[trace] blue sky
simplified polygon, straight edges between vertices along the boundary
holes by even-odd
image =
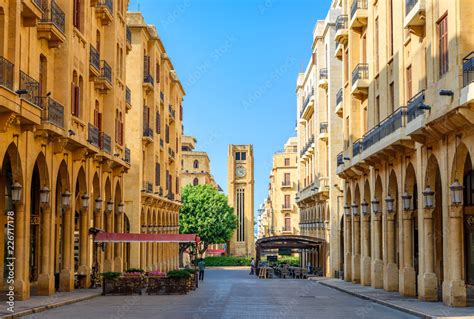
[[[303,71],[311,55],[312,31],[317,19],[324,19],[330,4],[329,0],[139,0],[131,0],[128,11],[142,11],[147,23],[155,25],[187,94],[183,103],[185,133],[197,137],[197,149],[209,152],[212,172],[223,189],[227,192],[227,144],[253,144],[255,157],[255,211],[267,195],[268,187],[268,176],[271,166],[273,153],[282,148],[288,137],[295,135],[296,109],[295,86],[297,73]]]

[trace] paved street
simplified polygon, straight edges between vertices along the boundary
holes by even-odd
[[[29,316],[26,318],[43,318],[48,319],[61,318],[99,318],[104,319],[137,318],[314,318],[414,318],[408,315],[372,302],[360,299],[324,286],[314,281],[281,279],[263,280],[248,276],[247,270],[216,270],[206,270],[206,279],[197,290],[186,295],[176,296],[134,296],[126,297],[114,296],[100,297]]]

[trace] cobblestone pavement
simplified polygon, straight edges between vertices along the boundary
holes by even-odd
[[[97,318],[104,319],[135,318],[190,318],[194,319],[207,318],[415,318],[409,315],[381,305],[349,295],[339,291],[324,286],[314,281],[304,280],[274,279],[262,280],[248,274],[248,270],[233,270],[213,269],[206,271],[205,281],[200,283],[200,287],[195,291],[186,295],[162,296],[103,296],[40,313],[28,316],[27,318],[45,318],[49,319],[60,318]]]

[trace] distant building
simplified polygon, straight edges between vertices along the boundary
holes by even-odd
[[[217,189],[221,190],[215,181],[211,173],[210,164],[210,160],[207,152],[199,151],[195,151],[197,141],[195,137],[189,136],[183,136],[182,147],[182,158],[183,162],[181,176],[181,186],[184,187],[187,185],[202,185],[206,184],[211,185]]]

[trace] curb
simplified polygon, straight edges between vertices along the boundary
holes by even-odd
[[[322,281],[317,281],[322,285],[354,296],[364,300],[369,300],[374,302],[391,308],[396,310],[416,316],[422,318],[430,319],[434,319],[439,318],[436,316],[432,316],[422,312],[411,309],[408,309],[398,305],[372,297],[362,294],[353,292],[340,287],[335,286],[331,285],[326,282]]]
[[[87,300],[92,299],[101,295],[101,293],[97,293],[97,294],[90,295],[73,299],[66,300],[46,305],[39,306],[25,310],[14,313],[9,315],[1,316],[0,319],[12,319],[21,317],[33,314],[38,313],[57,308],[68,305]]]

